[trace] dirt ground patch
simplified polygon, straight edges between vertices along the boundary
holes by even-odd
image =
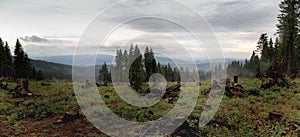
[[[32,120],[24,121],[24,125],[23,125],[19,128],[15,128],[7,123],[1,123],[0,121],[1,126],[0,127],[0,136],[2,137],[19,136],[48,136],[67,137],[88,136],[106,136],[102,132],[94,127],[88,122],[84,119],[78,119],[74,121],[66,123],[56,123],[56,121],[60,119],[62,116],[56,116],[54,117],[49,117],[39,121],[40,120]]]

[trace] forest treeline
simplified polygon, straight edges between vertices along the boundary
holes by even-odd
[[[240,62],[236,61],[228,65],[227,71],[230,76],[236,73],[241,76],[246,77],[260,77],[273,75],[276,73],[284,76],[285,77],[292,77],[290,78],[300,77],[300,22],[300,0],[285,0],[280,2],[279,6],[280,10],[278,17],[277,31],[275,41],[271,38],[268,38],[268,34],[264,33],[260,36],[258,41],[257,48],[252,54],[250,60],[245,60],[245,63]]]
[[[45,79],[41,70],[36,70],[34,66],[31,63],[27,53],[24,50],[19,40],[17,38],[16,46],[15,44],[14,56],[12,56],[9,45],[0,38],[0,77],[4,77],[18,79],[18,78],[23,79],[31,79],[40,80]]]
[[[121,49],[116,51],[115,63],[112,68],[108,68],[105,62],[104,64],[103,64],[99,72],[99,78],[101,82],[107,83],[112,81],[117,82],[125,82],[129,80],[130,83],[134,89],[138,90],[142,84],[144,82],[150,81],[149,80],[150,76],[155,73],[159,73],[163,75],[167,81],[180,81],[180,72],[179,68],[172,66],[169,62],[167,65],[161,64],[162,63],[156,61],[153,50],[151,48],[147,47],[146,47],[143,56],[137,44],[134,48],[133,44],[131,44],[129,51],[126,50],[125,49],[123,53]]]

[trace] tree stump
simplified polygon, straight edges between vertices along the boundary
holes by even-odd
[[[193,128],[189,126],[188,122],[186,120],[184,123],[173,132],[171,136],[182,136],[187,137],[185,136],[190,137],[188,136],[193,137],[199,137],[201,136],[200,132]]]
[[[269,112],[269,120],[281,120],[281,119],[283,116],[283,114],[278,112]]]
[[[82,114],[81,116],[78,112],[65,112],[65,114],[63,118],[62,117],[62,122],[65,123],[71,122],[77,119],[78,119],[82,118]]]

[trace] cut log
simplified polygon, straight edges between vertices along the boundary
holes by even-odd
[[[233,91],[237,91],[242,92],[243,88],[243,86],[239,84],[238,84],[233,87]]]
[[[174,98],[178,97],[178,96],[180,89],[181,85],[177,84],[177,85],[170,87],[169,86],[166,90],[166,93],[164,94],[163,99],[170,98]]]
[[[167,90],[165,91],[170,92],[178,92],[180,89],[181,85],[177,85],[167,88]]]
[[[51,86],[51,84],[45,83],[41,83],[41,86]]]
[[[283,114],[279,112],[269,112],[269,120],[280,120],[283,116]]]
[[[62,120],[56,120],[56,121],[52,123],[54,124],[61,124],[62,122]]]
[[[178,97],[178,93],[173,92],[169,92],[169,93],[164,94],[163,99],[170,98],[177,98]]]

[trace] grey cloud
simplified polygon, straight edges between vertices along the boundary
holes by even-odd
[[[250,32],[256,32],[260,33],[264,32],[269,29],[273,29],[272,25],[275,26],[274,21],[276,21],[277,3],[269,0],[265,1],[252,0],[254,1],[246,0],[237,0],[211,1],[205,0],[203,1],[195,2],[193,6],[206,18],[215,30],[227,33],[224,37],[234,43],[235,40],[245,40],[249,38],[256,41],[258,35],[254,34]],[[178,6],[168,5],[162,5],[150,8],[151,9],[145,9],[130,5],[124,5],[124,7],[120,7],[118,10],[106,15],[108,22],[117,22],[121,20],[127,19],[131,19],[138,16],[140,12],[149,12],[154,14],[152,15],[166,13],[171,17],[176,17],[184,21],[194,28],[198,28],[200,24],[195,18],[191,16]],[[158,33],[183,33],[184,29],[183,29],[176,25],[169,22],[157,19],[152,18],[145,18],[140,20],[136,20],[125,25],[131,29],[142,30],[142,31]],[[230,42],[225,42],[221,40],[221,42],[224,42],[225,46],[234,47],[238,44],[230,44]],[[247,32],[247,34],[243,35],[235,32]],[[207,32],[199,32],[204,37]],[[231,38],[225,37],[230,34]],[[159,2],[163,3],[166,1],[161,1]],[[246,35],[251,34],[251,37]],[[202,9],[204,6],[206,9]],[[130,7],[130,10],[127,8]]]
[[[164,20],[152,18],[144,18],[146,19],[138,20],[137,20],[127,25],[129,26],[129,27],[134,29],[146,31],[153,32],[165,32],[163,33],[170,32],[176,32],[183,31],[183,29],[179,27],[181,26],[176,25],[171,22]]]
[[[30,36],[20,37],[21,40],[25,42],[35,42],[42,43],[49,42],[47,39],[39,37],[35,35]]]
[[[50,45],[52,44],[59,43],[63,45],[74,44],[75,42],[74,38],[75,39],[79,38],[77,37],[72,37],[72,36],[70,37],[66,36],[62,37],[64,36],[59,37],[49,36],[44,37],[33,35],[32,36],[28,36],[20,37],[21,38],[18,38],[24,42],[29,43],[34,43],[36,45]]]
[[[168,21],[168,19],[172,19],[175,21],[183,22],[189,26],[193,26],[192,27],[200,25],[204,23],[199,22],[199,18],[191,15],[190,11],[194,11],[187,6],[177,3],[172,4],[167,1],[169,0],[162,0],[160,1],[156,1],[153,6],[141,6],[137,4],[133,1],[125,4],[116,6],[116,10],[113,10],[109,12],[105,12],[102,16],[106,16],[106,20],[98,20],[101,22],[111,22],[120,24],[125,22],[120,22],[126,20],[132,20],[126,24],[121,24],[130,27],[128,28],[139,30],[151,32],[176,32],[183,31],[182,29],[178,29],[179,26],[173,23]],[[131,19],[140,18],[137,20],[133,20]],[[195,13],[192,14],[196,15]]]
[[[76,41],[65,38],[64,35],[76,35],[78,41],[78,37],[92,18],[101,11],[110,5],[118,2],[122,0],[103,0],[105,1],[91,0],[87,1],[83,0],[76,1],[66,0],[55,2],[49,0],[41,1],[34,1],[32,0],[16,2],[7,0],[4,2],[0,0],[0,15],[6,18],[5,22],[0,22],[0,29],[9,32],[15,32],[27,34],[34,34],[38,33],[46,35],[61,35],[64,37],[29,36],[21,38],[27,43],[25,46],[32,47],[32,50],[38,50],[36,54],[40,54],[39,49],[45,54],[72,54],[73,50],[76,46]],[[271,30],[275,31],[276,18],[278,11],[278,2],[273,0],[218,0],[182,0],[200,13],[200,15],[203,15],[216,31],[221,34],[219,38],[224,47],[235,48],[237,49],[245,45],[234,42],[237,41],[251,41],[255,45],[259,34]],[[162,4],[148,9],[136,4],[136,0],[132,0],[129,4],[120,6],[115,10],[105,15],[106,19],[101,21],[102,25],[99,25],[99,32],[103,28],[107,27],[107,25],[116,24],[121,20],[137,17],[143,12],[151,13],[154,16],[165,13],[187,23],[192,28],[196,28],[200,26],[196,19],[179,6],[166,4],[166,0],[157,0],[155,1]],[[148,32],[169,34],[174,35],[176,33],[186,33],[184,30],[175,24],[165,21],[157,19],[144,18],[144,19],[131,22],[125,25],[129,30],[136,30]],[[114,49],[118,47],[118,44],[115,45],[103,46],[102,50],[115,52]],[[189,38],[186,38],[187,34],[178,35],[178,39],[189,41]],[[98,44],[91,46],[87,46],[85,50],[94,50],[98,48]],[[205,36],[207,32],[201,31],[201,35]],[[13,35],[11,39],[15,40],[17,36]],[[156,49],[159,50],[159,46],[152,46]],[[244,32],[247,34],[239,34],[239,32]],[[167,41],[161,43],[168,45]],[[10,24],[14,23],[13,28]],[[23,20],[24,17],[28,20]]]
[[[276,18],[278,10],[277,2],[271,1],[264,1],[264,2],[256,0],[251,0],[253,1],[245,0],[243,1],[239,0],[235,0],[237,1],[224,2],[220,2],[217,4],[213,6],[215,6],[210,13],[211,14],[204,15],[216,30],[227,31],[253,31],[251,32],[260,31],[266,29],[274,28],[274,27],[276,23]],[[263,4],[258,4],[261,3]]]
[[[223,6],[231,6],[231,7],[244,5],[249,4],[249,2],[253,1],[251,0],[234,0],[232,1],[227,1],[222,3]]]
[[[41,56],[56,55],[73,54],[77,44],[77,41],[71,38],[66,37],[62,38],[53,38],[43,37],[34,35],[32,36],[27,36],[21,37],[19,38],[23,44],[24,45],[24,49],[27,51],[29,55],[34,56]]]
[[[193,6],[199,13],[205,17],[215,30],[220,31],[232,32],[237,31],[250,31],[254,32],[274,28],[276,22],[276,18],[278,10],[278,3],[271,0],[262,1],[256,0],[239,0],[211,1],[203,1],[195,2]],[[175,17],[182,20],[187,23],[193,28],[198,27],[202,27],[196,18],[192,16],[187,12],[185,12],[184,6],[180,6],[176,4],[172,5],[168,4],[164,5],[165,0],[161,0],[158,5],[158,6],[145,9],[138,6],[133,6],[129,4],[120,6],[118,10],[107,14],[107,21],[116,22],[126,19],[131,19],[140,15],[144,12],[150,13],[154,15],[164,14],[165,13],[171,17]],[[152,32],[179,32],[178,26],[165,22],[161,21],[154,21],[154,19],[145,18],[141,20],[137,20],[127,24],[130,28],[140,30]]]

